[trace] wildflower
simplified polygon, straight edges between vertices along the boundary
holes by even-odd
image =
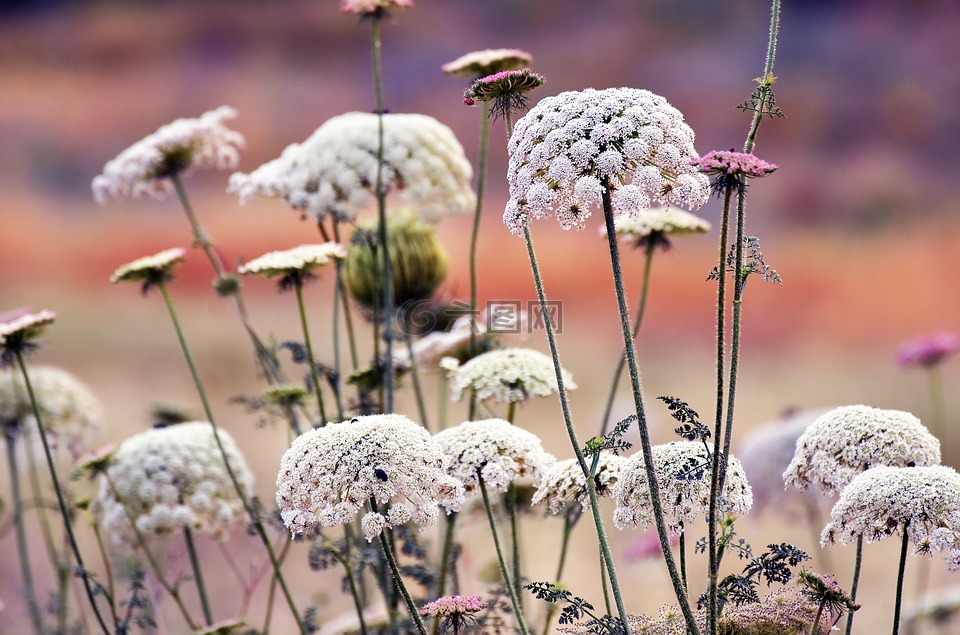
[[[751,154],[739,152],[732,149],[728,151],[712,151],[701,157],[694,157],[689,160],[690,165],[701,170],[708,175],[715,177],[711,186],[719,195],[728,189],[734,189],[741,191],[745,188],[747,179],[763,177],[775,171],[778,166],[762,160]]]
[[[914,467],[896,467],[878,466],[865,471],[850,482],[843,490],[831,513],[831,521],[823,530],[820,541],[824,545],[838,541],[844,544],[854,542],[861,536],[868,542],[874,542],[892,534],[906,532],[918,555],[944,551],[949,552],[945,558],[951,571],[960,569],[960,475],[952,468],[944,466]]]
[[[826,610],[833,616],[838,616],[845,612],[852,612],[859,609],[860,605],[855,602],[846,591],[844,591],[832,576],[824,575],[802,569],[798,575],[798,581],[805,596]]]
[[[492,491],[505,492],[510,484],[522,479],[531,479],[537,486],[540,482],[543,469],[549,460],[537,436],[504,420],[494,418],[483,420],[465,422],[437,433],[434,438],[446,458],[447,472],[463,484],[465,494],[469,496],[479,493],[478,473]]]
[[[359,14],[365,16],[379,15],[388,10],[394,8],[408,8],[414,6],[413,0],[341,0],[341,12]]]
[[[461,365],[455,358],[445,357],[440,362],[440,366],[447,371],[453,401],[460,401],[464,390],[472,390],[479,400],[493,399],[500,403],[509,403],[523,401],[532,396],[548,396],[559,391],[552,359],[538,351],[522,348],[507,348],[483,353]],[[571,390],[576,388],[571,375],[563,370],[564,389]]]
[[[441,621],[441,630],[445,632],[452,629],[456,634],[472,621],[471,616],[486,608],[488,604],[478,595],[454,595],[441,597],[434,601],[423,605],[420,610],[422,616],[435,618]]]
[[[663,553],[658,534],[654,532],[650,532],[638,538],[628,546],[625,556],[628,561],[635,561],[644,560],[652,558],[659,558]],[[675,545],[679,544],[679,535],[672,531],[669,536],[669,541],[671,545]]]
[[[614,222],[615,229],[617,236],[622,242],[629,243],[639,249],[649,246],[669,249],[671,245],[669,237],[674,236],[708,232],[711,227],[709,222],[684,210],[668,206],[668,207],[638,210],[634,216],[618,216]]]
[[[119,267],[111,277],[111,283],[128,282],[137,282],[142,283],[142,291],[145,295],[151,287],[173,280],[172,269],[186,260],[186,250],[182,248],[171,248],[156,254],[138,259]]]
[[[288,146],[279,157],[248,174],[236,173],[230,177],[228,191],[237,193],[242,204],[255,196],[281,198],[305,216],[311,213],[318,221],[330,213],[340,220],[353,220],[358,212],[374,203],[377,178],[379,131],[378,114],[352,112],[332,118],[319,127],[305,142]],[[417,114],[384,114],[383,119],[383,149],[382,192],[395,191],[403,202],[415,208],[425,219],[436,221],[442,216],[466,213],[474,209],[475,197],[470,185],[472,168],[453,132],[434,118]]]
[[[272,251],[242,265],[238,269],[238,273],[245,275],[256,274],[269,278],[281,278],[280,285],[282,290],[291,286],[297,281],[304,281],[312,278],[315,271],[345,257],[347,253],[343,246],[334,241],[321,244],[308,244],[281,251]]]
[[[64,445],[74,460],[88,449],[87,442],[98,433],[102,426],[102,406],[87,386],[69,372],[58,368],[40,366],[29,368],[30,380],[44,426],[53,447]],[[11,425],[35,427],[37,424],[27,390],[22,377],[19,373],[5,372],[0,374],[0,421],[4,426]]]
[[[470,52],[442,66],[442,71],[448,74],[466,77],[484,77],[501,71],[522,69],[531,65],[533,61],[532,54],[519,49],[504,49],[489,49]]]
[[[904,343],[897,352],[897,361],[900,366],[907,368],[914,366],[929,368],[936,366],[946,359],[960,351],[960,337],[956,333],[946,332],[938,332],[916,336]]]
[[[197,118],[177,120],[160,128],[155,132],[129,147],[105,165],[102,174],[93,179],[92,188],[95,199],[102,204],[109,198],[131,197],[135,198],[150,197],[162,200],[172,189],[172,178],[199,169],[234,169],[239,161],[239,150],[245,146],[242,134],[226,128],[225,121],[236,117],[236,110],[227,106],[222,106]]]
[[[862,471],[879,466],[927,466],[940,464],[940,443],[911,413],[894,410],[884,410],[861,405],[836,408],[819,417],[798,439],[794,457],[783,476],[784,482],[802,489],[815,485],[828,494],[841,491]]]
[[[508,147],[510,158],[508,172],[510,198],[504,213],[504,221],[512,232],[519,235],[530,221],[554,214],[563,228],[583,228],[593,206],[600,204],[604,181],[610,186],[614,214],[629,216],[656,203],[667,203],[694,208],[702,206],[708,197],[708,178],[688,163],[695,155],[694,132],[685,122],[681,113],[660,96],[645,90],[626,88],[601,90],[568,91],[542,100],[517,122]]]
[[[316,526],[329,527],[349,522],[372,498],[379,505],[388,505],[387,514],[371,511],[361,519],[367,540],[372,540],[384,529],[412,521],[424,528],[435,523],[441,505],[452,511],[458,510],[463,499],[463,487],[445,473],[445,460],[440,448],[425,429],[400,414],[379,414],[359,417],[310,431],[297,438],[283,456],[277,480],[277,501],[284,523],[293,534],[310,533]]]
[[[18,356],[32,351],[38,346],[34,342],[55,319],[55,312],[44,310],[34,313],[27,309],[18,309],[0,314],[0,369],[14,363]]]
[[[477,79],[464,93],[464,104],[470,106],[474,105],[476,101],[488,102],[492,104],[491,113],[495,116],[506,116],[509,111],[525,109],[526,105],[526,99],[525,94],[541,86],[545,81],[544,77],[528,69],[504,70]]]
[[[703,443],[683,441],[657,445],[652,448],[656,477],[660,486],[665,518],[669,529],[680,532],[698,517],[707,515],[710,498],[710,461]],[[637,453],[628,459],[613,490],[613,497],[616,502],[614,522],[618,529],[648,525],[654,518],[646,472],[642,453]],[[735,457],[729,456],[724,487],[721,493],[723,510],[742,517],[752,507],[752,491],[739,461]]]
[[[783,586],[767,594],[761,601],[742,604],[727,603],[719,620],[717,632],[760,635],[806,635],[811,632],[826,633],[831,630],[834,620],[818,611],[819,604],[792,586]],[[817,628],[813,629],[813,622],[817,622]]]
[[[469,347],[472,334],[481,333],[485,330],[485,325],[471,316],[460,316],[446,331],[433,331],[415,341],[411,349],[404,349],[395,353],[396,363],[402,366],[409,366],[412,360],[418,367],[435,369],[441,358],[449,356],[461,360],[469,359]]]
[[[589,509],[585,478],[579,463],[575,458],[562,461],[558,461],[546,469],[532,500],[532,505],[538,505],[546,501],[548,511],[555,515],[563,514],[568,507],[578,504]],[[594,480],[597,494],[609,496],[620,475],[622,470],[628,459],[609,452],[601,452]]]
[[[235,488],[220,454],[212,427],[208,422],[197,421],[152,429],[127,439],[113,455],[100,479],[99,500],[103,513],[103,525],[112,535],[115,543],[133,546],[138,543],[130,518],[145,537],[165,535],[183,526],[209,535],[215,539],[224,539],[232,528],[242,526],[247,519],[242,501]],[[254,477],[229,434],[221,430],[217,434],[244,496],[252,494]]]

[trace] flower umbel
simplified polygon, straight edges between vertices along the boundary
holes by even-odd
[[[281,290],[293,286],[295,279],[304,281],[312,278],[315,271],[333,262],[344,259],[347,254],[343,246],[334,241],[321,244],[307,244],[286,250],[269,252],[240,266],[237,272],[244,275],[256,274],[269,278],[280,278]]]
[[[358,14],[365,16],[381,15],[386,11],[393,8],[407,8],[415,6],[413,0],[341,0],[341,12]]]
[[[164,198],[172,188],[171,178],[198,169],[233,169],[239,163],[239,151],[245,144],[243,135],[227,128],[224,122],[236,116],[236,111],[227,105],[195,118],[179,119],[160,128],[155,132],[131,146],[105,165],[102,174],[93,179],[92,188],[96,200],[102,204],[108,199],[127,197],[140,198],[149,196],[158,199]]]
[[[531,65],[533,61],[532,54],[519,49],[487,49],[468,53],[442,66],[442,71],[451,75],[467,77],[483,77],[507,70],[517,70]]]
[[[703,156],[690,159],[690,164],[715,178],[711,186],[719,196],[729,189],[741,191],[745,188],[747,179],[763,177],[775,171],[778,166],[760,159],[752,154],[739,152],[732,149],[728,151],[712,151]]]
[[[685,210],[670,206],[661,208],[643,209],[630,216],[620,216],[615,219],[614,224],[617,236],[623,242],[628,243],[639,249],[645,248],[649,245],[666,250],[671,246],[670,237],[709,232],[711,226],[709,222]]]
[[[169,281],[173,279],[172,271],[178,265],[185,261],[186,250],[178,247],[165,250],[156,254],[138,259],[119,267],[110,278],[111,283],[128,282],[135,282],[142,283],[142,292],[145,296],[152,287]]]
[[[491,115],[503,117],[513,110],[522,110],[526,108],[526,98],[525,94],[541,86],[545,81],[544,77],[527,68],[515,70],[503,70],[476,80],[464,93],[464,104],[473,105],[477,101],[487,102],[491,104]]]
[[[589,509],[585,478],[579,463],[575,458],[555,462],[546,469],[531,502],[532,506],[546,502],[549,513],[556,515],[563,514],[570,505],[579,505]],[[628,459],[605,451],[601,452],[594,479],[597,495],[611,497],[613,489]]]
[[[423,605],[420,610],[422,616],[440,619],[440,627],[443,632],[450,630],[458,633],[472,621],[472,616],[486,608],[488,604],[478,595],[454,595],[441,597],[434,601]]]
[[[897,351],[897,361],[900,366],[907,368],[917,366],[928,368],[936,366],[948,358],[960,351],[960,335],[950,332],[937,332],[917,336],[904,343]]]
[[[856,611],[861,606],[855,602],[847,592],[843,590],[833,577],[805,570],[801,570],[798,575],[798,580],[804,595],[827,610],[834,616],[838,616],[842,613]]]
[[[34,342],[54,320],[56,316],[54,312],[47,310],[34,313],[29,309],[19,309],[0,314],[0,369],[14,363],[18,356],[34,350],[37,346]]]
[[[551,358],[537,350],[521,348],[509,348],[486,352],[461,365],[453,357],[445,357],[440,362],[440,366],[447,371],[450,382],[451,398],[459,402],[465,390],[473,390],[478,400],[493,399],[500,403],[522,402],[531,396],[547,396],[558,392],[556,376]],[[564,371],[564,385],[567,390],[575,389],[576,385],[567,371]]]

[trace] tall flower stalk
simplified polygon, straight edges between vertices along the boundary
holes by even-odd
[[[478,470],[477,475],[478,485],[481,493],[497,555],[500,569],[504,584],[507,589],[517,622],[522,635],[529,635],[523,613],[516,590],[516,583],[510,573],[504,557],[487,489],[482,474]]]

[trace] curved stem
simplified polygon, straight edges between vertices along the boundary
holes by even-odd
[[[423,622],[418,608],[409,593],[403,580],[392,548],[385,532],[381,532],[379,536],[380,542],[390,568],[397,590],[400,592],[404,599],[411,617],[420,635],[427,635],[425,626]]]
[[[484,193],[489,140],[489,103],[484,100],[481,104],[481,122],[477,174],[476,197],[476,204],[472,228],[469,255],[470,289],[470,316],[476,315],[478,303],[478,284],[477,265],[478,241]],[[476,334],[475,329],[471,327],[470,338],[470,354],[476,354]],[[476,408],[476,400],[472,394],[469,405],[468,420],[473,420]]]
[[[556,585],[560,585],[564,569],[572,531],[582,512],[582,508],[575,511],[568,510],[564,517],[564,522],[563,533],[557,570],[554,579]],[[557,608],[555,603],[548,603],[544,626],[543,635],[549,635],[551,623]]]
[[[294,282],[300,320],[310,368],[311,378],[318,405],[318,409],[320,420],[320,427],[325,426],[327,422],[320,380],[316,360],[314,356],[311,342],[302,290],[303,284],[301,279],[297,277]]]
[[[204,411],[212,430],[215,441],[231,482],[249,517],[256,533],[264,547],[291,612],[296,621],[301,632],[306,635],[308,631],[296,607],[289,589],[280,569],[280,565],[261,520],[249,500],[247,494],[243,489],[228,458],[219,433],[206,392],[194,361],[165,283],[161,281],[158,286],[167,308],[183,354],[201,401]]]
[[[485,483],[478,470],[477,474],[479,486],[486,511],[503,580],[508,592],[517,621],[522,635],[529,635],[517,595],[514,583],[508,570],[503,554],[489,497]]]
[[[906,558],[909,539],[908,528],[908,522],[903,525],[903,533],[899,563],[893,623],[892,631],[892,635],[898,635],[899,629],[903,590],[903,586]]]
[[[206,625],[210,625],[214,623],[212,612],[202,573],[202,571],[191,529],[187,526],[183,526],[183,533],[189,559],[193,573]]]
[[[8,464],[10,473],[12,494],[14,503],[13,520],[23,583],[23,593],[26,600],[29,616],[35,633],[39,634],[43,632],[42,614],[38,603],[24,524],[24,509],[18,464],[16,454],[14,431],[5,425],[4,435],[6,443]]]
[[[622,332],[641,443],[641,447],[655,521],[664,558],[681,611],[684,616],[688,632],[692,635],[699,635],[699,630],[687,599],[682,580],[671,550],[668,532],[663,513],[659,486],[654,468],[650,437],[644,410],[642,391],[640,385],[640,376],[635,354],[634,345],[625,294],[608,180],[605,178],[602,185],[602,200],[608,245],[610,254]],[[588,479],[588,484],[592,484],[592,479]]]
[[[856,548],[855,565],[853,579],[851,586],[850,594],[851,600],[855,601],[858,587],[862,561],[863,539],[862,535],[857,538]],[[853,626],[854,615],[854,611],[849,611],[847,617],[845,632],[846,635],[851,635]]]

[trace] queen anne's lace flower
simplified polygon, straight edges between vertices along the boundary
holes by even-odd
[[[531,396],[548,396],[559,391],[552,359],[536,350],[520,348],[508,348],[488,352],[471,359],[461,366],[455,358],[444,357],[439,364],[447,371],[452,399],[459,402],[465,390],[474,390],[477,399],[483,400],[492,398],[501,403],[520,402]],[[571,375],[563,370],[564,389],[570,390],[576,388]]]
[[[937,365],[947,358],[960,351],[960,337],[957,333],[947,332],[937,332],[917,336],[904,343],[897,351],[897,362],[904,367],[918,366],[930,368]]]
[[[173,188],[171,176],[199,169],[234,169],[239,161],[239,150],[245,146],[242,134],[226,128],[225,121],[236,117],[236,110],[227,106],[222,106],[197,118],[179,119],[160,128],[155,132],[131,146],[105,165],[102,174],[93,179],[92,188],[96,200],[101,204],[110,198],[132,197],[139,198],[148,196],[159,199],[165,197]]]
[[[62,443],[74,459],[88,449],[88,441],[100,430],[102,422],[102,411],[100,403],[87,386],[67,371],[58,368],[40,366],[28,368],[29,376],[46,432],[54,446]],[[27,390],[20,372],[0,372],[0,427],[15,423],[21,426],[35,426],[36,422]]]
[[[237,173],[231,176],[228,191],[237,193],[242,203],[256,196],[280,197],[295,209],[320,219],[329,213],[343,219],[353,219],[358,211],[370,206],[374,201],[377,167],[378,115],[353,111],[328,120],[303,143],[289,145],[278,158],[261,166],[249,174]],[[383,191],[397,191],[403,202],[416,208],[423,218],[435,220],[442,216],[465,213],[475,208],[475,197],[470,186],[472,169],[460,144],[450,129],[431,117],[418,114],[385,114],[383,118],[384,167],[382,174]]]
[[[0,318],[0,345],[5,347],[19,345],[37,337],[44,331],[46,327],[54,322],[56,316],[53,311],[43,310],[37,313],[32,313],[28,308],[4,313]]]
[[[500,71],[520,69],[531,65],[533,60],[532,55],[525,51],[517,49],[487,49],[468,53],[442,66],[442,71],[449,74],[466,77],[483,77]]]
[[[531,504],[538,505],[545,502],[550,513],[556,515],[564,513],[570,506],[579,504],[589,509],[589,499],[585,484],[585,477],[577,459],[567,459],[554,463],[545,470],[541,482],[532,499]],[[607,452],[602,451],[595,476],[596,489],[599,496],[610,496],[623,468],[629,459]],[[592,457],[587,457],[587,464],[590,465]]]
[[[288,276],[293,273],[304,273],[308,274],[335,261],[344,259],[347,254],[346,249],[337,242],[328,242],[321,244],[307,244],[286,250],[270,252],[242,265],[238,269],[239,274],[258,274],[268,278]]]
[[[477,595],[455,595],[453,596],[445,596],[424,605],[420,609],[421,615],[434,618],[455,618],[459,616],[467,616],[480,611],[487,607],[487,602]]]
[[[374,14],[393,8],[406,8],[415,6],[413,0],[341,0],[341,12],[365,15]]]
[[[184,261],[186,256],[186,250],[178,247],[165,250],[153,255],[141,258],[121,266],[114,273],[110,279],[112,283],[125,282],[145,282],[169,275],[173,268]]]
[[[189,422],[162,428],[149,430],[126,440],[109,460],[105,474],[100,476],[99,500],[103,515],[103,526],[112,535],[115,542],[132,546],[138,543],[130,522],[130,516],[145,537],[165,535],[184,527],[199,531],[217,539],[225,538],[230,529],[243,524],[247,519],[243,503],[236,490],[224,463],[211,426],[208,422]],[[254,477],[229,434],[219,429],[218,434],[231,467],[245,496],[249,496],[253,490]]]
[[[693,131],[684,121],[682,114],[662,97],[646,90],[627,88],[572,91],[543,99],[517,122],[508,147],[510,156],[508,175],[510,198],[504,213],[504,221],[513,233],[520,234],[531,220],[555,214],[563,228],[583,227],[592,207],[601,203],[602,179],[609,179],[615,215],[631,215],[656,203],[669,203],[694,208],[702,206],[709,196],[707,177],[689,164],[690,159],[696,156]]]
[[[891,467],[881,466],[870,469],[856,477],[843,490],[831,513],[831,521],[823,530],[821,540],[822,545],[839,541],[844,544],[855,542],[861,536],[868,542],[873,542],[895,533],[902,535],[905,524],[909,539],[915,547],[918,554],[947,551],[946,560],[951,570],[960,569],[960,475],[952,468],[944,466],[916,467]]]
[[[815,484],[825,493],[839,492],[858,475],[865,470],[879,466],[928,466],[940,464],[940,442],[910,413],[894,410],[885,410],[862,405],[839,407],[822,415],[798,439],[794,457],[783,476],[785,483],[803,489]]]
[[[389,505],[386,515],[375,512],[365,513],[362,524],[366,538],[370,541],[385,528],[403,524],[411,520],[422,527],[432,526],[439,514],[439,504],[451,511],[458,510],[463,500],[463,489],[460,483],[446,474],[444,456],[439,446],[423,427],[398,414],[383,414],[359,417],[310,431],[297,438],[283,456],[277,480],[277,501],[284,523],[293,534],[309,533],[316,527],[330,527],[348,522],[374,498],[379,505]]]
[[[679,532],[708,511],[710,496],[710,460],[707,456],[703,443],[683,441],[654,446],[652,450],[656,476],[659,484],[665,519],[669,528]],[[613,497],[616,502],[614,522],[618,529],[648,525],[654,518],[643,454],[637,453],[628,459],[613,490]],[[739,460],[730,455],[722,495],[724,509],[738,516],[746,514],[752,506],[752,491]]]
[[[660,208],[639,210],[634,216],[620,216],[615,219],[615,229],[618,237],[627,242],[637,242],[648,238],[653,234],[657,234],[673,236],[708,232],[711,227],[710,223],[703,219],[686,211],[673,207]]]
[[[437,433],[434,438],[446,457],[448,473],[463,484],[467,496],[479,493],[478,471],[491,491],[505,492],[510,484],[522,479],[531,479],[536,487],[539,483],[542,471],[551,458],[543,449],[539,437],[504,420],[495,418],[476,421],[469,421]]]

